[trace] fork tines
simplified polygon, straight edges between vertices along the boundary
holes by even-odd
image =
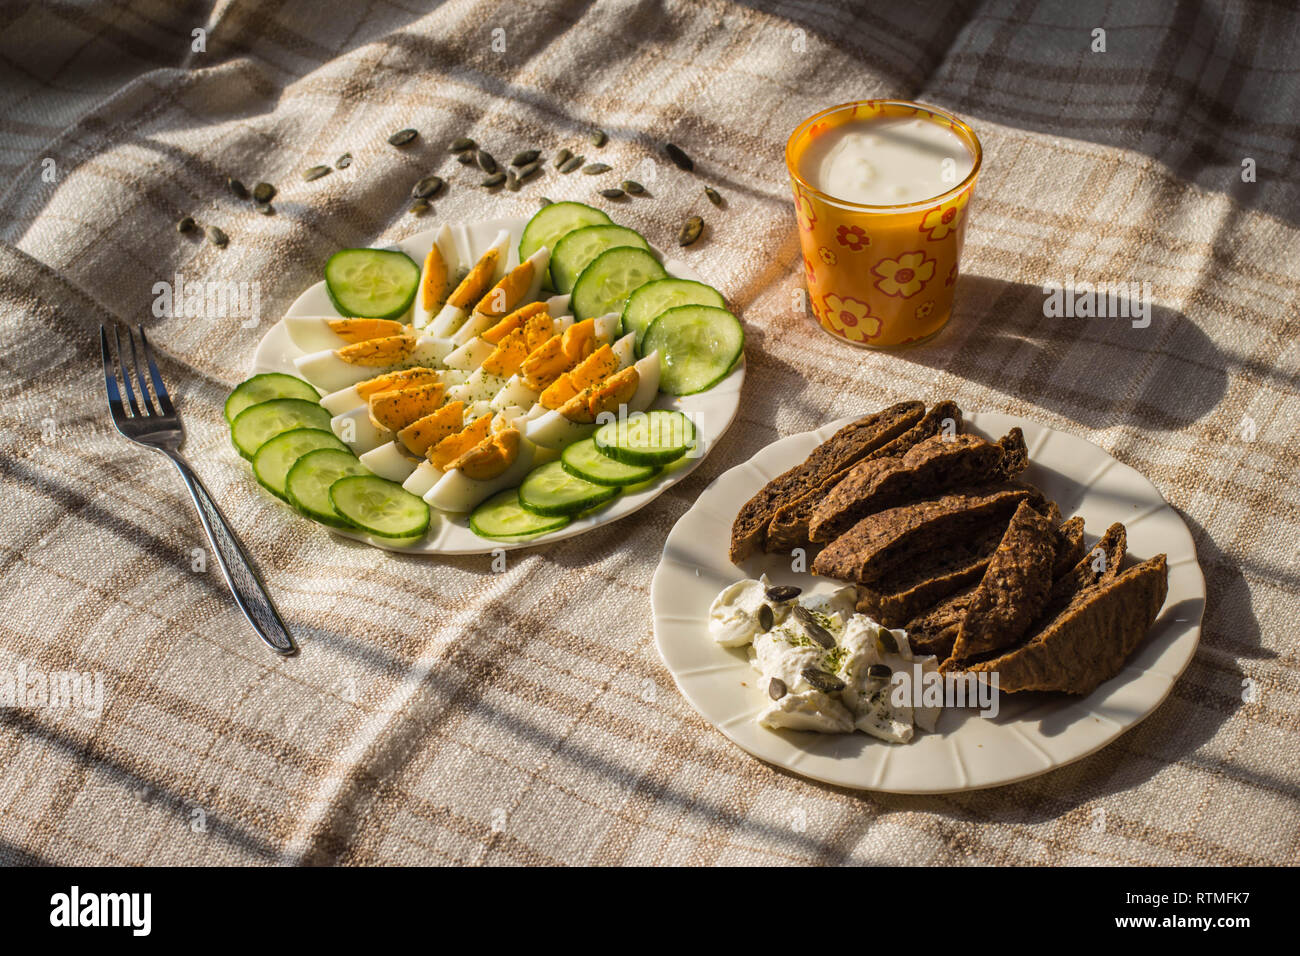
[[[174,417],[176,413],[161,377],[142,325],[137,327],[140,345],[137,349],[136,336],[130,329],[126,330],[127,346],[123,345],[121,327],[114,326],[113,337],[117,359],[115,364],[107,329],[101,325],[101,347],[108,399],[114,420],[135,417]],[[119,378],[125,391],[130,412],[124,408],[119,387]],[[138,402],[133,378],[139,389]],[[144,358],[144,366],[140,362],[141,352]],[[152,380],[152,397],[148,383]],[[145,374],[147,365],[148,379]]]

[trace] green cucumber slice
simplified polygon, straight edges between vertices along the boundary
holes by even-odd
[[[334,527],[349,528],[355,527],[334,508],[329,495],[331,485],[342,478],[370,474],[353,453],[328,447],[306,453],[291,465],[286,477],[285,486],[288,501],[313,520]]]
[[[646,331],[655,318],[669,309],[685,305],[702,305],[725,308],[726,303],[724,297],[712,287],[696,281],[669,277],[646,283],[632,293],[625,304],[622,316],[623,332],[635,332],[638,355]]]
[[[621,247],[606,250],[589,263],[575,282],[571,295],[571,305],[576,321],[622,312],[624,302],[631,293],[649,281],[666,277],[667,273],[660,262],[647,250],[630,247]]]
[[[524,510],[543,516],[568,516],[596,507],[618,494],[619,488],[596,484],[570,474],[563,469],[561,462],[557,460],[535,468],[526,476],[519,488],[519,503]]]
[[[551,277],[557,291],[566,294],[571,292],[576,281],[588,264],[607,249],[619,247],[633,247],[649,250],[649,245],[641,235],[632,229],[616,225],[596,225],[583,227],[571,231],[558,240],[552,252],[550,263]]]
[[[314,450],[330,448],[347,452],[347,446],[328,429],[298,428],[280,434],[264,443],[256,452],[252,461],[253,471],[258,481],[276,496],[286,500],[286,480],[289,471],[299,458]]]
[[[263,402],[245,409],[237,415],[231,425],[232,443],[243,457],[251,459],[265,442],[285,432],[299,428],[330,429],[331,415],[316,401],[292,398],[282,398]]]
[[[329,486],[329,496],[332,505],[340,515],[363,531],[383,538],[416,538],[426,532],[430,521],[430,509],[423,499],[406,491],[400,484],[372,475],[358,475],[340,478]]]
[[[617,461],[635,465],[665,465],[684,456],[695,445],[695,428],[689,418],[680,411],[656,409],[646,413],[638,413],[602,426],[592,436],[595,445],[601,453]]]
[[[469,520],[470,529],[481,537],[499,539],[520,539],[560,529],[569,524],[571,519],[567,516],[541,516],[525,510],[520,505],[518,489],[507,489],[482,502],[471,514]]]
[[[361,249],[342,249],[331,256],[325,267],[325,278],[328,294],[335,307],[343,316],[388,319],[397,319],[404,315],[410,307],[419,285],[420,266],[405,253],[397,250]]]
[[[225,403],[224,416],[230,424],[240,412],[253,405],[279,398],[296,398],[317,402],[321,394],[305,380],[283,373],[265,373],[255,375],[241,383],[231,392]]]
[[[559,239],[575,229],[593,225],[612,224],[612,220],[603,211],[578,202],[567,201],[554,203],[544,207],[533,216],[524,228],[519,245],[519,258],[521,262],[544,246],[554,251]]]
[[[624,486],[643,482],[654,476],[660,470],[652,465],[633,465],[617,461],[601,452],[597,447],[593,438],[587,438],[567,446],[562,452],[561,463],[564,470],[570,474],[595,484],[610,486]]]
[[[686,305],[667,310],[654,319],[644,336],[641,347],[645,355],[658,349],[661,367],[659,387],[661,391],[676,395],[694,394],[708,389],[725,377],[743,354],[744,334],[740,321],[726,309],[699,305]]]

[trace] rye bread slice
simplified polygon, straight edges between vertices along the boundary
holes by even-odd
[[[1162,553],[1080,593],[1072,603],[1025,643],[994,658],[971,665],[968,671],[998,673],[999,689],[1004,692],[1051,691],[1079,695],[1088,694],[1100,684],[1117,675],[1149,631],[1167,597],[1167,559]]]
[[[887,574],[949,541],[968,535],[982,524],[1003,515],[1010,516],[1021,502],[1031,498],[1034,489],[1020,485],[1000,484],[956,492],[890,509],[865,517],[827,546],[815,559],[812,570],[816,574],[860,584],[872,585]]]
[[[938,434],[918,443],[898,457],[868,461],[856,466],[822,498],[814,504],[809,523],[809,537],[814,542],[829,542],[866,515],[921,498],[933,497],[954,488],[976,485],[1004,478],[1001,466],[1006,450],[1004,446],[971,434],[946,435]]]
[[[1068,520],[1058,528],[1058,535],[1056,557],[1053,566],[1053,578],[1054,582],[1065,574],[1083,557],[1086,547],[1084,536],[1084,519],[1078,515]]]
[[[915,655],[933,655],[941,661],[948,661],[957,636],[979,581],[972,585],[954,593],[906,624],[909,645]]]
[[[860,462],[867,462],[900,456],[916,444],[945,430],[960,431],[962,424],[962,411],[953,401],[942,401],[937,404],[905,432],[859,459],[824,477],[821,482],[785,503],[775,511],[767,527],[764,549],[770,552],[812,547],[808,528],[813,508]],[[952,422],[951,429],[945,429],[946,422]]]
[[[1081,592],[1112,580],[1121,570],[1126,548],[1126,529],[1122,523],[1113,523],[1095,546],[1080,557],[1068,571],[1054,580],[1048,599],[1041,613],[1042,620],[1048,619],[1061,611]]]
[[[1014,426],[1008,433],[999,440],[998,444],[1003,448],[1004,454],[1000,463],[1001,475],[1004,479],[1009,480],[1014,478],[1020,474],[1029,466],[1029,454],[1020,428]]]
[[[952,657],[957,660],[965,660],[1010,646],[1026,633],[1047,603],[1053,580],[1052,571],[1056,552],[1057,525],[1026,501],[1021,501],[1000,543],[972,597],[954,643]]]
[[[768,524],[779,508],[819,485],[830,476],[857,462],[865,455],[889,443],[919,422],[924,414],[924,403],[917,401],[906,401],[846,425],[819,446],[801,463],[771,480],[741,508],[733,523],[730,551],[731,561],[738,563],[765,545]]]

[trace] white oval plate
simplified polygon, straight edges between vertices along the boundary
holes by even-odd
[[[469,529],[467,516],[433,511],[430,533],[417,546],[396,547],[380,538],[329,528],[334,533],[390,550],[416,554],[485,554],[501,549],[532,547],[569,538],[628,516],[641,508],[693,471],[727,430],[737,413],[746,364],[743,355],[734,370],[722,381],[704,393],[679,397],[660,393],[652,408],[681,409],[694,419],[700,443],[696,455],[661,473],[651,484],[635,492],[622,494],[597,512],[575,520],[562,529],[522,542],[481,538]],[[292,360],[305,353],[292,343],[282,320],[271,327],[259,343],[254,356],[253,373],[282,372],[298,376]],[[518,217],[455,225],[451,229],[464,231],[460,237],[474,259],[482,255],[502,229],[512,232],[508,269],[518,264],[517,244],[527,219]],[[322,280],[304,291],[289,308],[286,315],[338,316]],[[427,230],[411,236],[394,245],[421,263],[433,245],[435,230]],[[693,269],[681,262],[669,258],[655,250],[672,276],[704,281]]]
[[[974,414],[966,419],[974,432],[994,440],[1016,425],[1022,428],[1033,462],[1025,475],[1058,503],[1064,516],[1083,515],[1090,544],[1113,521],[1126,524],[1130,558],[1145,559],[1162,552],[1169,556],[1168,598],[1148,636],[1121,673],[1084,698],[1044,694],[1003,694],[996,718],[982,719],[975,710],[944,709],[935,733],[919,733],[910,744],[889,744],[861,733],[834,735],[764,729],[754,721],[764,701],[744,648],[730,650],[716,645],[707,634],[707,610],[718,591],[735,580],[765,572],[775,582],[827,592],[839,583],[790,570],[790,556],[757,555],[738,568],[728,558],[731,524],[740,506],[772,478],[795,465],[852,418],[776,441],[742,464],[720,475],[679,520],[667,539],[651,588],[655,637],[660,654],[686,699],[717,729],[753,756],[815,780],[846,787],[900,793],[944,793],[1003,785],[1032,777],[1092,754],[1158,708],[1196,651],[1206,592],[1191,533],[1149,480],[1087,440],[1031,422],[999,414]]]

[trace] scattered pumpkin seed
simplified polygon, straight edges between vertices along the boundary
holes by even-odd
[[[889,680],[892,675],[892,670],[888,665],[880,664],[873,664],[868,667],[867,674],[870,678]]]
[[[426,198],[421,197],[412,202],[407,211],[413,215],[420,216],[426,213],[430,209],[430,204]]]
[[[544,207],[553,204],[554,201],[547,197],[541,196],[538,201],[540,207]]]
[[[801,676],[816,689],[828,693],[833,693],[844,689],[846,685],[844,681],[832,674],[817,668],[807,667],[801,671]]]
[[[582,173],[589,175],[598,175],[609,171],[612,167],[606,164],[598,162],[594,162],[585,166]]]
[[[424,178],[417,182],[413,188],[412,193],[413,197],[419,199],[428,199],[435,195],[442,189],[444,182],[442,178],[436,175],[432,175]]]
[[[540,155],[540,151],[536,149],[528,149],[516,153],[512,159],[510,165],[517,167],[527,166],[537,160]]]
[[[257,183],[252,192],[252,197],[255,202],[262,203],[268,203],[273,199],[277,192],[276,187],[270,183],[264,182]]]
[[[353,158],[351,153],[344,153],[336,160],[335,167],[339,169],[346,169],[351,165]]]
[[[765,594],[768,600],[779,603],[783,603],[795,599],[801,592],[801,588],[796,586],[784,585],[774,585],[766,589]]]
[[[781,700],[788,692],[788,688],[784,681],[776,677],[770,679],[768,687],[768,693],[772,700]]]
[[[688,172],[694,170],[694,164],[690,157],[679,147],[670,142],[665,144],[664,151],[673,163],[679,168]]]
[[[209,242],[215,246],[220,247],[225,247],[229,240],[227,235],[218,226],[208,226],[205,230],[205,234]]]
[[[481,180],[481,185],[488,188],[493,188],[502,185],[506,180],[506,173],[497,172]]]
[[[631,195],[643,195],[646,191],[644,186],[638,182],[630,180],[625,180],[620,183],[621,188]]]
[[[716,207],[721,207],[723,204],[723,200],[720,194],[712,187],[706,186],[704,189],[704,193],[711,203]]]
[[[506,172],[506,189],[513,192],[517,192],[520,188],[520,181],[517,172],[512,168]]]
[[[678,238],[679,245],[684,247],[693,244],[700,236],[703,229],[704,223],[701,217],[693,216],[686,220],[679,233]]]
[[[499,168],[495,159],[487,151],[480,148],[477,150],[476,159],[479,166],[483,171],[489,174],[493,174],[497,172]]]
[[[192,216],[185,216],[176,223],[176,228],[178,232],[183,234],[193,231],[196,227],[196,223]]]
[[[535,160],[526,164],[518,169],[518,178],[523,181],[536,174],[540,169],[540,162]]]
[[[268,216],[274,214],[274,208],[270,202],[257,202],[254,207],[258,213]]]
[[[397,131],[388,137],[388,142],[395,147],[401,147],[406,145],[413,141],[418,135],[418,131],[412,128],[408,128]]]
[[[243,183],[238,179],[231,177],[227,177],[227,186],[230,192],[240,199],[245,199],[249,198],[249,192]]]
[[[606,198],[613,199],[622,198],[625,194],[624,190],[620,188],[606,188],[599,191],[600,195]]]
[[[560,173],[567,174],[581,167],[585,160],[585,156],[577,155],[569,157],[559,168]]]
[[[770,630],[774,623],[774,613],[771,606],[766,603],[760,606],[758,613],[758,619],[761,629],[765,631]]]
[[[899,649],[898,647],[897,640],[891,631],[882,628],[878,633],[876,642],[877,650],[881,653],[897,653]]]
[[[466,165],[472,165],[476,164],[476,152],[472,150],[461,153],[457,158],[460,163]]]
[[[455,153],[462,153],[470,150],[474,150],[478,147],[476,143],[473,139],[466,137],[460,137],[452,141],[449,147],[449,151]]]
[[[304,174],[304,180],[310,182],[326,176],[332,172],[331,166],[323,165],[319,165],[309,168]]]
[[[552,164],[557,168],[563,166],[573,155],[569,149],[563,147],[556,155]]]
[[[602,129],[594,129],[590,136],[590,141],[594,147],[601,148],[606,144],[608,136]]]

